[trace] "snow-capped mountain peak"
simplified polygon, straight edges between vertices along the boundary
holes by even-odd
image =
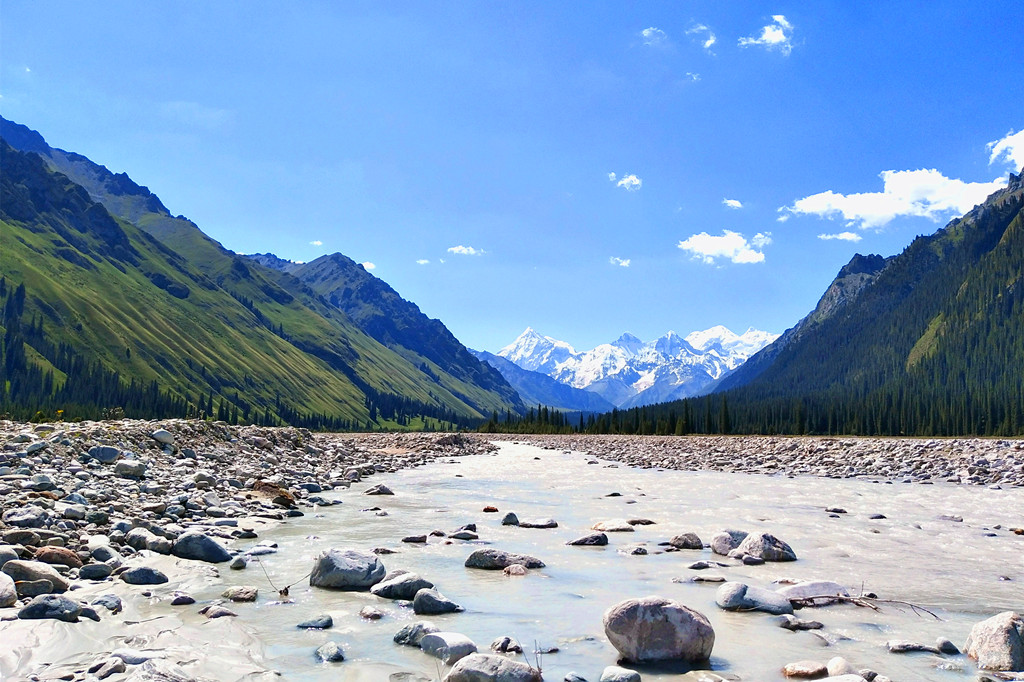
[[[577,352],[570,344],[540,334],[529,327],[512,343],[496,353],[524,369],[542,372],[565,384],[594,391],[619,407],[647,404],[698,395],[714,381],[735,369],[753,354],[776,339],[777,334],[751,328],[739,336],[721,324],[702,331],[695,331],[683,337],[672,331],[648,343],[627,332],[611,343],[602,344],[589,351]]]

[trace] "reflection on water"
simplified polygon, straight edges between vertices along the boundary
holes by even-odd
[[[381,557],[387,568],[412,570],[433,581],[441,593],[463,605],[465,612],[430,617],[439,627],[468,635],[484,651],[498,636],[513,636],[527,649],[557,647],[559,652],[540,657],[546,680],[560,680],[571,670],[593,681],[617,656],[603,636],[602,612],[621,599],[655,594],[673,598],[708,615],[717,633],[711,668],[719,675],[748,680],[783,680],[779,668],[791,661],[844,656],[857,668],[870,668],[896,679],[966,680],[974,675],[974,666],[964,658],[889,654],[884,646],[888,639],[909,639],[932,645],[942,635],[962,646],[972,624],[999,611],[1024,608],[1024,539],[1006,531],[1024,525],[1024,491],[695,472],[636,470],[594,463],[581,453],[566,454],[503,442],[497,455],[464,458],[386,476],[395,496],[362,496],[369,483],[325,495],[344,501],[278,527],[260,539],[279,542],[280,553],[263,557],[265,569],[278,587],[308,573],[314,556],[324,548],[390,548],[399,552]],[[418,618],[410,609],[369,594],[313,590],[305,579],[291,589],[292,604],[268,603],[274,594],[259,567],[253,562],[246,571],[221,571],[227,582],[260,585],[261,602],[232,606],[265,645],[266,663],[291,679],[382,680],[405,670],[433,680],[444,672],[433,660],[414,648],[395,645],[391,638],[402,625]],[[771,615],[723,612],[713,604],[717,585],[672,582],[698,573],[684,568],[693,561],[713,558],[709,550],[660,553],[658,544],[681,532],[696,531],[706,543],[714,532],[727,528],[771,532],[789,543],[800,557],[796,563],[704,570],[762,587],[780,578],[829,579],[891,599],[913,602],[936,612],[943,621],[885,604],[879,613],[847,604],[797,614],[824,622],[825,630],[792,633],[776,626]],[[537,556],[548,566],[519,578],[464,568],[464,559],[481,544]],[[656,522],[629,533],[610,533],[607,547],[569,547],[563,543],[586,533],[594,522],[614,518],[647,518]],[[427,545],[402,544],[402,536],[450,530],[476,522],[481,540],[471,543],[432,537]],[[500,518],[512,510],[522,519],[552,517],[560,524],[555,530],[502,527]],[[341,642],[348,660],[340,665],[319,665],[311,654],[328,639]],[[294,624],[322,613],[331,613],[336,626],[326,631],[299,631]],[[680,679],[676,673],[642,668],[644,681]],[[386,612],[380,621],[363,620],[358,611],[369,604]],[[630,556],[623,549],[642,544],[651,554]],[[843,507],[848,513],[830,517],[825,507]],[[195,597],[211,599],[224,588],[219,586]],[[938,518],[942,514],[963,516],[962,524]],[[388,512],[385,517],[364,509],[377,506]],[[488,504],[501,512],[481,512]]]

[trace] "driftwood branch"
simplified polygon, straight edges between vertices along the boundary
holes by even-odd
[[[877,611],[881,610],[878,604],[891,604],[909,607],[916,614],[925,613],[938,620],[942,620],[937,614],[922,606],[906,601],[900,600],[880,599],[875,597],[861,596],[826,595],[814,596],[790,599],[791,603],[797,606],[805,607],[817,605],[817,600],[830,600],[839,602],[850,603]]]

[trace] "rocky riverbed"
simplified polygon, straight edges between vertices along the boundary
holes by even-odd
[[[868,569],[858,561],[820,562],[835,551],[808,520],[769,517],[806,502],[738,500],[736,509],[706,499],[692,518],[659,492],[596,492],[596,486],[659,480],[651,469],[735,472],[915,483],[1000,488],[987,493],[1015,503],[994,517],[1004,523],[981,525],[958,508],[936,509],[914,523],[822,505],[818,517],[849,524],[845,534],[871,543],[880,531],[899,543],[920,544],[922,561],[951,533],[1009,560],[991,579],[1018,581],[1022,577],[1019,500],[1024,449],[1018,441],[775,438],[519,437],[515,440],[556,451],[498,448],[484,436],[443,434],[319,434],[288,428],[236,427],[214,422],[128,421],[37,425],[0,422],[0,679],[271,679],[277,667],[264,657],[276,638],[292,641],[297,631],[328,632],[336,619],[350,642],[327,637],[303,655],[311,660],[342,660],[350,643],[378,638],[383,622],[387,648],[400,623],[412,629],[420,616],[438,620],[449,633],[430,637],[422,650],[455,667],[449,679],[541,679],[516,653],[512,632],[497,632],[496,647],[520,665],[480,654],[457,664],[450,651],[468,652],[466,633],[478,637],[510,620],[508,586],[472,576],[475,564],[500,564],[505,576],[547,576],[530,599],[555,610],[529,626],[545,637],[581,629],[563,642],[567,662],[577,646],[594,654],[592,641],[615,642],[607,623],[602,638],[585,634],[601,617],[575,606],[593,579],[575,564],[581,559],[613,583],[599,592],[600,609],[612,609],[617,590],[650,583],[664,569],[673,573],[651,587],[689,606],[699,606],[719,628],[725,613],[731,632],[719,634],[713,672],[691,673],[680,680],[775,679],[792,663],[785,677],[847,675],[869,680],[874,673],[834,655],[811,655],[769,666],[776,677],[751,676],[736,662],[735,621],[760,622],[750,611],[774,613],[784,633],[814,628],[812,616],[791,614],[809,594],[859,595],[848,579]],[[431,680],[446,673],[426,674],[414,655],[405,674],[375,663],[398,655],[386,653],[337,664],[342,680]],[[790,557],[799,556],[802,577],[827,569],[829,579],[793,592],[803,582],[764,573],[764,563]],[[892,638],[894,648],[940,656],[936,670],[970,671],[970,665],[941,652],[941,642]],[[268,610],[293,601],[324,612],[290,624],[291,634],[266,629],[280,611]],[[615,657],[599,653],[587,677],[544,673],[545,679],[637,679],[629,669],[611,670]],[[340,567],[358,575],[358,590],[373,601],[324,599]],[[960,591],[985,592],[988,576],[965,566]],[[290,676],[323,679],[321,670],[301,662]],[[964,622],[936,630],[964,645]],[[766,531],[777,527],[800,543],[794,549]],[[826,624],[821,640],[828,647],[842,621]],[[626,504],[595,523],[588,512]],[[509,519],[509,508],[551,514]],[[895,516],[908,512],[877,500],[874,507]],[[698,560],[675,567],[662,563],[682,554]],[[499,482],[511,468],[521,477],[507,489]],[[708,486],[729,486],[728,472],[709,480]],[[475,485],[461,473],[498,477]],[[417,478],[404,475],[428,463],[430,474]],[[423,515],[451,520],[443,532]],[[870,563],[882,567],[899,559],[879,555]],[[877,627],[899,629],[906,623],[877,621]],[[987,673],[993,679],[1016,679],[1006,671]],[[696,527],[665,529],[668,519]],[[1015,602],[1003,596],[992,602],[1013,609]],[[739,523],[752,532],[723,531]],[[329,531],[334,543],[313,535]],[[760,645],[775,647],[772,633]],[[276,594],[287,583],[294,594]]]
[[[659,437],[655,436],[526,435],[498,437],[552,449],[579,451],[634,467],[697,471],[714,471],[798,476],[803,475],[837,478],[867,478],[904,482],[927,483],[945,482],[989,486],[1024,486],[1024,441],[999,439],[944,439],[736,436]]]

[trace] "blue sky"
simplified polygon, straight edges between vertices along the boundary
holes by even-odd
[[[0,113],[41,132],[52,145],[81,153],[152,188],[174,214],[184,214],[230,249],[307,260],[337,250],[363,263],[472,347],[496,351],[529,326],[584,350],[629,330],[647,341],[671,329],[683,333],[719,324],[781,332],[809,311],[841,266],[857,252],[892,255],[973,205],[1024,163],[1024,93],[1018,56],[1024,53],[1024,7],[1018,3],[682,2],[610,3],[358,2],[6,2],[0,8]]]

